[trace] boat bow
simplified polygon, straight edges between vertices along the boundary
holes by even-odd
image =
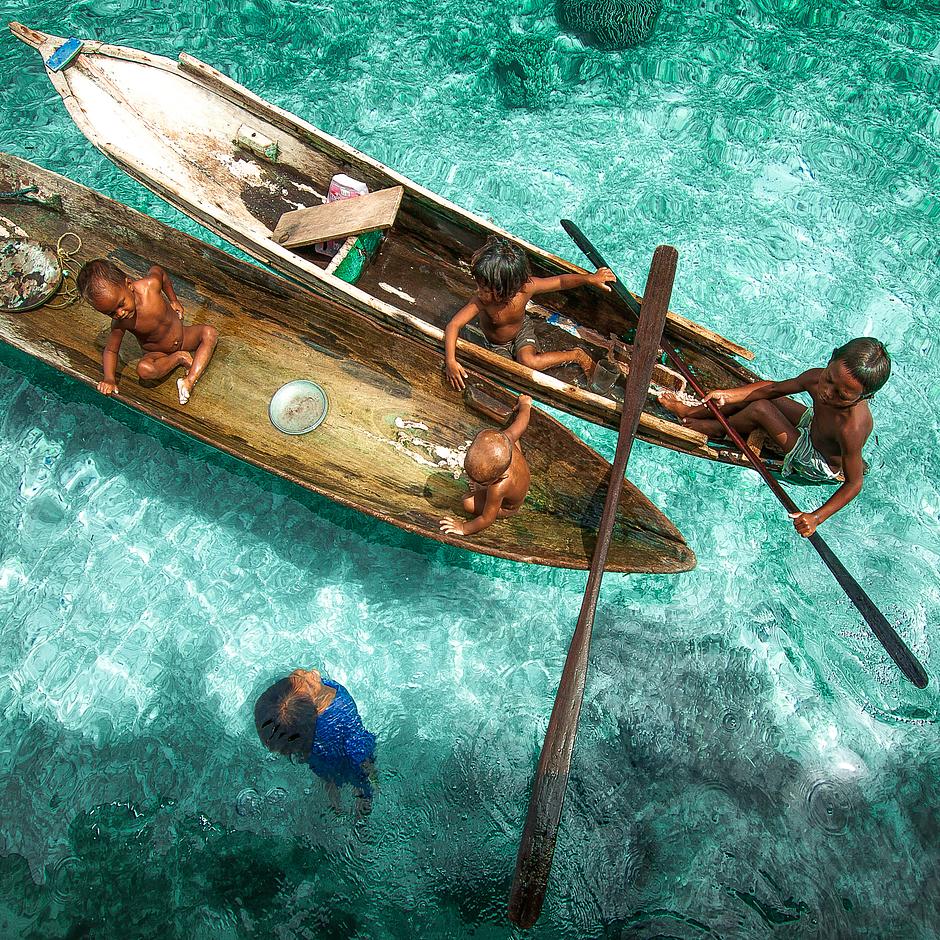
[[[10,31],[19,39],[26,44],[36,49],[42,56],[44,63],[53,52],[66,41],[64,37],[60,37],[30,28],[16,21],[12,21],[8,24]]]

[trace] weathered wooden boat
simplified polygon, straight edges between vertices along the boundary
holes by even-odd
[[[434,351],[356,314],[335,298],[321,297],[17,157],[0,154],[0,193],[22,195],[0,199],[0,257],[26,238],[54,247],[66,232],[77,234],[81,246],[70,268],[96,257],[108,257],[135,277],[157,263],[169,272],[188,319],[217,327],[221,338],[214,357],[186,407],[179,404],[173,375],[157,384],[138,381],[133,366],[141,351],[129,333],[121,350],[120,400],[139,411],[233,455],[341,503],[415,533],[489,555],[561,567],[586,568],[590,559],[611,467],[558,421],[535,408],[523,444],[532,472],[532,488],[522,511],[471,538],[443,534],[438,528],[442,515],[460,515],[460,498],[466,491],[451,455],[489,422],[443,382]],[[0,335],[4,340],[78,380],[94,385],[101,377],[101,353],[111,322],[80,300],[64,311],[44,305],[26,312],[0,312]],[[608,570],[670,573],[692,569],[696,559],[678,531],[634,486],[627,484],[621,501]],[[269,402],[280,386],[305,377],[324,389],[330,403],[324,420],[314,432],[296,436],[278,431],[269,419]],[[505,388],[473,376],[473,389],[496,409],[509,410],[516,400]],[[24,297],[23,309],[36,307],[32,297]]]
[[[358,311],[441,349],[446,322],[475,290],[468,268],[471,255],[494,232],[509,238],[526,250],[535,276],[549,276],[583,270],[519,239],[441,198],[303,120],[263,100],[213,68],[182,52],[178,61],[96,41],[69,41],[11,22],[12,33],[41,52],[49,77],[77,125],[95,146],[137,180],[217,234],[278,271],[332,299],[344,299]],[[309,244],[291,249],[277,239],[287,229],[282,218],[302,208],[320,210],[330,179],[339,172],[366,183],[372,192],[402,188],[393,226],[354,285],[336,276],[332,263]],[[626,336],[635,322],[617,299],[591,286],[544,296],[530,306],[542,350],[583,346],[595,359],[603,357],[612,335]],[[577,416],[613,428],[618,427],[620,404],[617,398],[592,392],[575,366],[540,373],[488,351],[468,338],[458,341],[458,358],[472,369]],[[758,379],[736,359],[754,357],[745,348],[670,311],[665,332],[705,387],[730,387]],[[682,425],[650,395],[638,434],[641,439],[694,455],[740,465],[747,463],[738,449],[710,444],[705,436]],[[57,49],[59,61],[48,64]],[[352,250],[353,235],[343,250]]]

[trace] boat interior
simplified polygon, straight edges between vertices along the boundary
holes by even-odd
[[[457,218],[420,194],[405,188],[393,215],[379,219],[382,236],[368,245],[360,232],[333,244],[333,250],[325,253],[313,239],[321,221],[335,225],[336,210],[322,211],[332,177],[341,173],[366,185],[370,195],[400,188],[397,181],[367,164],[353,164],[304,147],[306,173],[275,153],[275,160],[249,139],[242,127],[232,156],[252,162],[261,172],[260,181],[254,174],[241,180],[241,199],[246,209],[276,236],[287,227],[284,217],[306,218],[306,243],[285,245],[299,256],[326,271],[345,276],[339,266],[348,255],[359,251],[364,263],[354,265],[354,276],[346,278],[371,295],[417,316],[441,329],[477,290],[470,272],[470,256],[486,242],[489,232],[471,219]],[[632,317],[612,295],[610,299],[593,290],[578,289],[540,295],[529,306],[541,352],[582,347],[597,362],[607,357],[613,342],[615,361],[627,366]],[[725,387],[751,380],[748,373],[733,360],[681,341],[677,343],[699,379],[708,387]],[[622,397],[624,367],[602,386],[593,386],[577,365],[571,364],[548,370],[556,379],[618,399]],[[685,381],[662,362],[654,375],[654,384],[679,391],[684,390]],[[564,272],[532,254],[529,259],[533,275],[544,278]],[[462,332],[462,338],[479,344],[482,335],[473,323]],[[665,420],[676,420],[651,397],[649,409]]]

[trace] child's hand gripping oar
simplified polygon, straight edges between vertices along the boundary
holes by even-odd
[[[867,594],[842,564],[817,531],[808,539],[890,656],[906,677],[918,688],[925,688],[929,680],[924,668]],[[799,513],[799,509],[779,483],[731,425],[713,401],[709,400],[704,402],[732,440],[762,477],[789,513]],[[562,220],[562,225],[591,263],[598,266],[608,265],[580,229],[571,220]],[[700,398],[705,399],[705,394],[676,350],[664,340],[662,346],[675,369],[682,375]],[[636,312],[637,302],[619,280],[610,286],[632,311]]]
[[[534,924],[540,913],[551,868],[583,696],[590,643],[597,601],[627,464],[639,419],[646,402],[652,370],[657,358],[677,263],[677,251],[669,246],[659,246],[654,254],[634,344],[630,371],[627,377],[617,446],[595,548],[579,617],[566,660],[539,760],[518,855],[509,904],[509,919],[519,927],[527,928]]]

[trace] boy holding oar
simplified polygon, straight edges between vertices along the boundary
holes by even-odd
[[[865,467],[861,449],[873,430],[873,421],[867,401],[889,380],[892,362],[883,344],[871,337],[857,338],[834,350],[827,367],[808,370],[794,378],[778,382],[764,381],[729,389],[712,390],[704,400],[713,400],[743,437],[760,427],[784,456],[783,475],[812,483],[842,483],[834,494],[816,511],[793,514],[795,528],[803,537],[810,537],[821,523],[843,508],[861,492]],[[688,426],[710,436],[721,436],[723,429],[704,405],[689,406],[667,391],[658,400]],[[814,403],[809,408],[787,397],[805,391]]]
[[[455,389],[464,389],[467,373],[456,359],[456,344],[461,329],[479,317],[483,348],[538,371],[575,362],[589,379],[596,364],[583,348],[539,352],[534,324],[526,312],[526,305],[533,296],[548,292],[563,291],[590,284],[607,291],[616,277],[608,268],[600,268],[593,274],[566,274],[548,278],[533,278],[524,251],[504,237],[492,236],[471,258],[471,273],[478,287],[475,296],[453,316],[445,328],[444,337],[446,375]]]

